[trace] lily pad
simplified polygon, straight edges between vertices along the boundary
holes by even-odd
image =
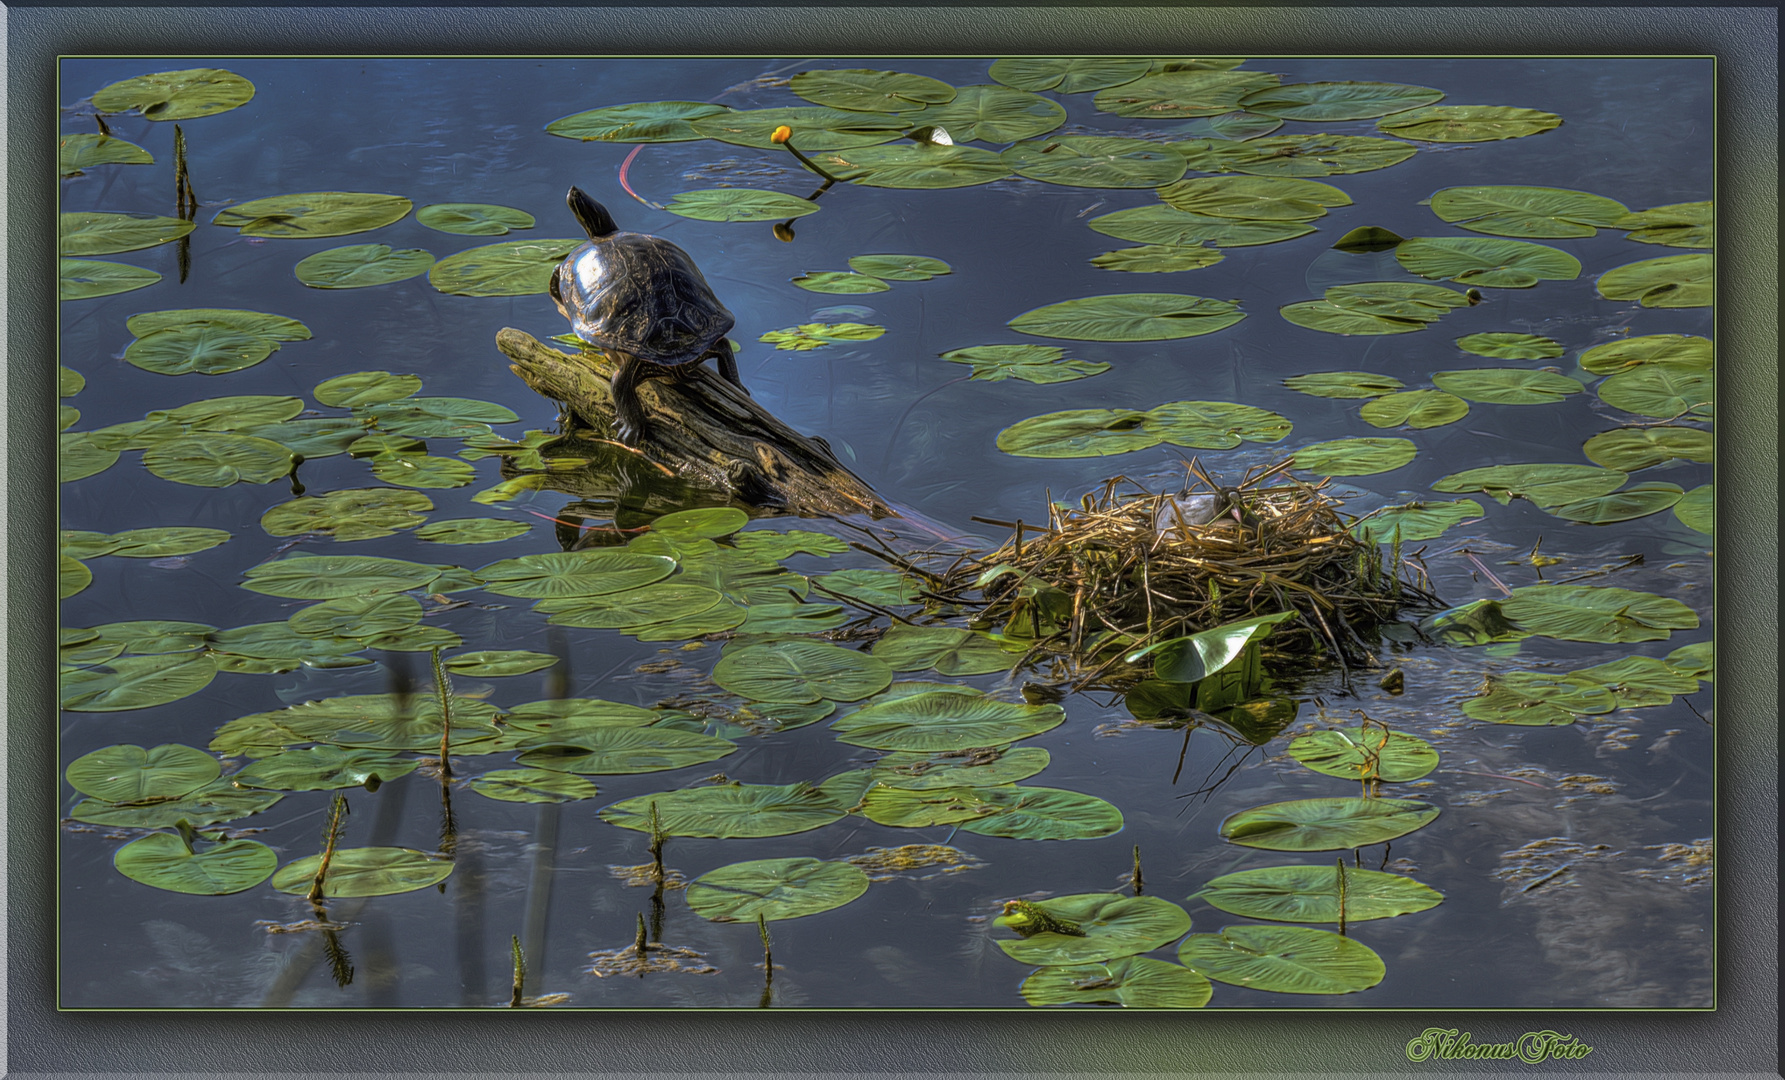
[[[745,188],[716,188],[677,193],[666,209],[682,217],[712,222],[753,222],[776,221],[794,218],[817,212],[820,208],[818,204],[810,200],[783,192]]]
[[[177,218],[135,213],[111,213],[88,211],[59,214],[58,253],[64,256],[79,256],[109,254],[153,247],[188,235],[195,227],[192,222]]]
[[[591,628],[629,629],[693,618],[718,606],[724,598],[718,590],[703,586],[673,582],[660,583],[594,597],[574,597],[543,601],[537,606],[538,610],[548,613],[551,624]]]
[[[462,518],[438,520],[418,528],[414,534],[417,538],[429,542],[451,544],[476,544],[498,542],[524,535],[533,528],[529,523],[495,518]]]
[[[544,130],[553,135],[587,141],[604,141],[638,143],[693,141],[706,137],[692,126],[693,121],[730,112],[727,107],[708,103],[679,101],[657,101],[609,106],[566,116],[547,124]]]
[[[1362,991],[1378,984],[1387,973],[1381,957],[1366,946],[1337,933],[1305,927],[1240,925],[1225,928],[1218,934],[1192,934],[1179,948],[1179,958],[1184,966],[1211,979],[1253,989],[1282,993],[1339,994]]]
[[[539,769],[523,768],[490,771],[472,779],[471,788],[484,796],[502,801],[536,803],[562,803],[593,798],[599,793],[596,785],[582,777],[566,773]]]
[[[1136,247],[1117,249],[1091,258],[1091,263],[1101,269],[1139,273],[1176,272],[1203,268],[1224,261],[1225,255],[1218,251],[1203,247],[1162,244],[1148,244]]]
[[[1368,475],[1397,469],[1411,462],[1417,455],[1417,448],[1410,440],[1395,438],[1348,438],[1313,444],[1294,451],[1295,467],[1323,475],[1336,476]]]
[[[800,97],[819,105],[845,110],[882,113],[910,112],[951,101],[957,95],[954,87],[939,80],[915,74],[874,69],[823,69],[802,72],[789,79],[788,89]]]
[[[1557,188],[1516,186],[1468,186],[1441,189],[1428,201],[1434,213],[1441,219],[1471,231],[1511,237],[1557,238],[1595,236],[1597,227],[1610,227],[1629,212],[1627,208],[1614,200],[1585,192]]]
[[[102,801],[114,803],[140,803],[178,799],[215,781],[220,774],[220,766],[216,758],[202,750],[179,744],[162,744],[149,749],[134,745],[114,745],[90,752],[71,762],[64,773],[69,784],[81,793]]]
[[[216,665],[209,655],[201,653],[178,653],[162,655],[120,657],[107,664],[64,673],[60,677],[60,707],[66,711],[89,712],[108,712],[145,708],[178,700],[204,689],[216,675]]]
[[[1541,585],[1518,588],[1501,605],[1506,617],[1531,633],[1566,640],[1605,643],[1620,643],[1667,639],[1672,630],[1697,628],[1700,618],[1680,601],[1650,593],[1605,586]]]
[[[869,275],[889,281],[921,281],[952,273],[952,267],[942,260],[926,256],[890,254],[870,254],[851,257],[848,262],[851,269],[860,274]]]
[[[1682,368],[1694,367],[1710,369],[1714,364],[1713,344],[1704,337],[1673,334],[1634,337],[1597,346],[1581,354],[1578,361],[1584,370],[1599,375],[1612,375],[1647,364],[1667,364]]]
[[[241,370],[259,363],[279,348],[279,343],[268,338],[251,335],[219,323],[200,322],[157,331],[132,342],[125,350],[124,360],[142,369],[168,375],[195,373],[214,375]]]
[[[221,665],[237,657],[290,661],[290,671],[303,662],[330,664],[366,647],[366,642],[344,637],[303,635],[293,629],[286,619],[231,628],[214,633],[209,639]]]
[[[1017,456],[1059,458],[1105,456],[1148,448],[1160,442],[1161,438],[1143,427],[1151,414],[1122,409],[1083,409],[1046,414],[1026,419],[1001,431],[996,440],[997,449]]]
[[[1056,90],[1061,93],[1078,93],[1094,91],[1134,81],[1148,74],[1152,63],[1147,59],[1116,57],[1026,57],[1000,59],[993,62],[988,73],[997,82],[1026,91]]]
[[[978,381],[994,382],[1014,378],[1038,384],[1058,383],[1088,377],[1108,370],[1110,365],[1106,363],[1064,359],[1066,351],[1061,347],[1033,345],[986,345],[954,350],[941,354],[944,360],[972,365],[972,378]]]
[[[486,650],[477,652],[456,655],[445,661],[444,667],[451,673],[480,678],[519,675],[550,668],[560,661],[555,654],[520,650]]]
[[[1131,118],[1187,118],[1219,115],[1241,108],[1241,101],[1247,94],[1278,84],[1278,76],[1266,72],[1190,70],[1150,75],[1103,90],[1094,97],[1095,107],[1100,111]]]
[[[781,147],[773,141],[773,134],[780,126],[792,128],[793,143],[809,156],[817,152],[869,146],[899,138],[911,124],[910,119],[901,115],[844,110],[821,106],[798,106],[731,111],[695,118],[688,123],[701,135],[721,142],[780,152]]]
[[[1628,473],[1674,460],[1686,460],[1704,463],[1712,461],[1714,454],[1714,439],[1711,432],[1699,429],[1669,426],[1640,428],[1623,428],[1599,433],[1587,440],[1583,447],[1584,455],[1596,464]]]
[[[442,721],[437,693],[422,693],[404,700],[393,694],[346,695],[309,702],[279,710],[239,717],[218,728],[209,749],[224,755],[266,757],[283,748],[314,743],[328,743],[344,747],[392,750],[437,751],[441,741]],[[496,736],[495,707],[472,699],[454,698],[452,705],[453,725],[451,734],[453,746]]]
[[[1424,740],[1404,733],[1372,728],[1350,728],[1318,731],[1292,740],[1287,751],[1290,756],[1316,772],[1353,780],[1378,779],[1388,782],[1403,782],[1420,779],[1436,768],[1440,755]]]
[[[1066,112],[1059,104],[1038,94],[1009,86],[989,85],[960,86],[953,100],[945,104],[929,106],[923,113],[924,122],[944,128],[956,142],[979,141],[1004,144],[1037,137],[1055,129],[1065,122]]]
[[[318,402],[327,405],[352,408],[362,406],[383,404],[410,397],[421,389],[423,380],[412,374],[397,375],[386,371],[364,371],[332,378],[317,385],[312,392]]]
[[[490,424],[515,422],[519,417],[511,410],[495,402],[453,397],[407,397],[400,400],[377,404],[362,404],[354,407],[355,418],[373,423],[389,433],[419,439],[442,437],[472,437],[490,435]],[[391,450],[392,455],[403,456],[401,450]],[[357,445],[353,452],[363,453]]]
[[[1393,377],[1370,372],[1336,371],[1295,376],[1284,380],[1284,385],[1298,392],[1318,397],[1341,398],[1373,398],[1387,395],[1403,388],[1405,384]]]
[[[475,480],[475,469],[471,464],[460,459],[419,454],[380,454],[375,457],[373,464],[373,475],[381,480],[406,487],[443,489],[463,486]]]
[[[1610,226],[1630,230],[1626,238],[1638,242],[1690,248],[1710,248],[1714,245],[1713,202],[1708,201],[1672,204],[1626,214]]]
[[[249,80],[225,69],[199,68],[148,74],[110,84],[92,95],[93,106],[102,112],[115,113],[135,110],[147,119],[160,121],[192,119],[224,112],[245,104],[254,96],[255,88]]]
[[[114,865],[122,874],[140,883],[164,890],[195,895],[224,895],[243,891],[259,884],[275,871],[279,856],[269,847],[256,841],[236,839],[196,850],[177,834],[157,832],[127,844],[114,855]]]
[[[225,325],[243,333],[280,342],[310,340],[312,332],[300,321],[275,314],[242,309],[191,308],[138,313],[127,320],[126,329],[137,338],[143,338],[160,331],[196,323],[215,323]],[[300,402],[293,415],[303,407]],[[288,415],[276,419],[290,419]]]
[[[220,780],[176,800],[136,805],[114,804],[94,799],[82,800],[68,814],[76,820],[94,824],[126,828],[171,828],[184,818],[191,826],[200,827],[239,820],[264,810],[279,802],[285,796],[277,792],[237,789],[226,780]]]
[[[408,591],[428,584],[441,575],[441,568],[433,565],[380,557],[352,555],[348,556],[294,556],[260,564],[244,572],[243,588],[270,595],[312,600]]]
[[[977,789],[970,787],[947,787],[916,790],[875,784],[870,773],[869,782],[856,811],[876,823],[887,827],[917,828],[960,823],[998,812],[999,804],[982,799]]]
[[[1197,1008],[1206,1005],[1213,993],[1208,979],[1179,965],[1147,957],[1132,956],[1113,959],[1105,963],[1043,966],[1028,977],[1019,989],[1030,1005],[1109,1004],[1140,1008]]]
[[[1280,315],[1292,324],[1319,331],[1343,335],[1387,335],[1424,330],[1429,320],[1387,316],[1353,309],[1324,300],[1300,302],[1280,307]],[[1428,309],[1434,315],[1443,313],[1438,309]]]
[[[80,561],[63,554],[59,559],[58,582],[58,597],[64,599],[79,593],[91,583],[92,576],[90,570]]]
[[[1439,815],[1439,809],[1411,800],[1376,798],[1323,798],[1280,802],[1252,808],[1227,817],[1219,830],[1222,838],[1244,846],[1283,851],[1314,851],[1356,848],[1392,840],[1419,829]]]
[[[1688,491],[1674,506],[1674,513],[1681,523],[1694,530],[1709,535],[1713,532],[1714,520],[1714,485],[1705,484]]]
[[[1665,659],[1665,663],[1676,670],[1702,681],[1714,681],[1714,644],[1708,640],[1683,646],[1670,652]]]
[[[420,622],[423,612],[419,601],[405,593],[389,592],[368,596],[347,596],[323,601],[296,611],[286,620],[292,631],[303,636],[325,637],[369,638],[397,631]]]
[[[1264,867],[1222,875],[1211,880],[1191,899],[1201,899],[1220,910],[1246,918],[1299,923],[1339,922],[1339,874],[1344,878],[1344,918],[1349,923],[1386,918],[1428,910],[1442,902],[1443,895],[1410,877],[1346,866],[1297,865]]]
[[[870,324],[846,323],[811,323],[785,329],[766,332],[758,339],[785,351],[809,351],[837,343],[872,340],[885,334],[885,327]]]
[[[58,299],[62,301],[106,296],[136,290],[153,284],[161,279],[161,274],[139,267],[103,261],[64,258],[59,260]]]
[[[780,561],[801,553],[823,557],[851,550],[846,542],[827,534],[798,530],[779,532],[767,528],[737,534],[732,541],[740,551],[768,560]]]
[[[517,730],[561,738],[573,737],[573,733],[613,725],[639,727],[651,725],[663,718],[663,714],[653,710],[600,699],[567,698],[537,701],[516,706],[503,717],[509,726]]]
[[[442,203],[425,206],[416,212],[416,220],[426,227],[450,234],[481,236],[506,235],[511,229],[527,229],[535,226],[535,219],[524,211],[500,205],[472,203]]]
[[[996,812],[964,821],[959,825],[963,830],[984,835],[1030,840],[1062,840],[1093,839],[1118,833],[1123,826],[1123,816],[1117,806],[1090,795],[1054,788],[1001,785],[972,789],[974,797],[996,807]]]
[[[1584,386],[1576,380],[1547,371],[1512,368],[1482,368],[1437,372],[1432,377],[1433,383],[1441,390],[1472,402],[1521,405],[1557,403],[1567,396],[1584,391]]]
[[[421,759],[378,749],[356,748],[349,749],[328,745],[300,749],[286,749],[254,761],[229,778],[236,786],[287,791],[331,790],[362,786],[374,778],[386,782],[407,775],[420,765]]]
[[[1094,963],[1145,953],[1179,939],[1191,928],[1190,916],[1179,906],[1156,896],[1126,897],[1111,893],[1091,893],[1057,897],[1033,902],[1048,916],[1081,931],[1076,935],[1044,930],[1014,940],[998,939],[996,943],[1011,958],[1026,964],[1055,965]],[[1010,915],[996,921],[1003,926]]]
[[[1058,185],[1100,188],[1128,188],[1159,187],[1181,178],[1185,167],[1184,158],[1161,144],[1144,140],[1103,136],[1060,136],[1015,144],[1000,155],[1007,166],[1018,175]]]
[[[1016,656],[1005,651],[983,633],[962,628],[943,626],[917,626],[895,622],[872,648],[873,655],[884,661],[895,671],[905,672],[932,669],[943,675],[960,676],[982,674],[1008,670],[1015,662]]]
[[[338,236],[367,231],[388,225],[406,216],[414,204],[406,197],[387,194],[326,191],[264,197],[221,210],[213,219],[213,224],[238,228],[242,235],[253,237],[310,239]]]
[[[1271,136],[1245,141],[1194,139],[1172,144],[1193,170],[1220,173],[1235,172],[1267,176],[1314,177],[1365,172],[1390,167],[1415,155],[1417,147],[1397,140],[1358,136],[1312,134]]]
[[[99,641],[121,644],[123,653],[131,655],[156,655],[181,652],[192,652],[206,647],[208,636],[217,629],[209,624],[182,621],[160,620],[144,620],[103,624],[90,629]]]
[[[286,446],[264,439],[247,436],[206,432],[167,440],[146,451],[142,463],[150,473],[175,482],[202,487],[225,487],[237,482],[266,483],[288,476],[293,466],[292,454]]]
[[[1144,430],[1162,441],[1185,447],[1217,449],[1237,447],[1242,441],[1265,443],[1279,442],[1290,434],[1293,426],[1288,419],[1271,411],[1239,403],[1203,401],[1179,401],[1157,406],[1145,414]]]
[[[920,585],[896,571],[884,570],[852,569],[833,572],[813,579],[815,586],[826,592],[880,606],[896,606],[921,602]]]
[[[865,146],[855,149],[841,149],[807,154],[825,171],[843,180],[866,186],[902,189],[941,189],[974,186],[1002,179],[1011,174],[1010,166],[997,154],[974,147],[927,143],[887,146]]]
[[[692,910],[710,920],[720,922],[790,919],[821,913],[848,904],[866,892],[870,880],[862,870],[848,862],[832,862],[803,857],[747,861],[731,864],[706,873],[688,884],[685,895]]]
[[[1576,258],[1556,248],[1515,240],[1477,238],[1439,237],[1405,239],[1395,250],[1395,258],[1407,271],[1427,278],[1452,280],[1461,284],[1505,288],[1527,288],[1542,280],[1573,280],[1579,276],[1581,265]]]
[[[163,527],[126,530],[111,536],[113,546],[108,553],[121,557],[142,558],[161,558],[170,556],[191,554],[217,546],[229,540],[231,534],[224,530],[200,527]]]
[[[1576,464],[1518,464],[1491,466],[1450,474],[1432,484],[1432,490],[1449,493],[1484,492],[1505,506],[1514,498],[1525,498],[1545,509],[1578,500],[1608,494],[1622,486],[1628,475],[1620,471]]]
[[[729,838],[779,836],[807,831],[841,820],[848,812],[823,792],[809,784],[763,785],[733,783],[639,796],[604,808],[598,816],[611,824],[648,833],[652,830],[651,807],[655,803],[663,832],[671,836]]]
[[[754,701],[799,704],[825,699],[844,702],[861,700],[888,687],[893,671],[884,661],[866,654],[815,641],[791,640],[727,651],[714,670],[712,679],[727,690]]]
[[[368,539],[394,535],[397,531],[416,527],[425,521],[425,515],[434,509],[432,501],[420,493],[389,488],[338,489],[320,497],[304,496],[272,507],[260,518],[263,529],[272,536],[290,536],[314,533],[329,535],[340,541]]]
[[[58,135],[57,148],[58,174],[63,177],[81,176],[85,170],[104,164],[153,164],[154,157],[143,148],[126,140],[101,133],[70,133]]]
[[[1409,542],[1436,538],[1453,526],[1466,520],[1482,518],[1484,511],[1480,504],[1472,500],[1457,500],[1446,502],[1428,503],[1420,502],[1384,507],[1352,527],[1354,532],[1380,542],[1392,542],[1398,530],[1401,540]]]
[[[846,295],[853,294],[864,294],[889,290],[890,286],[880,279],[868,275],[848,272],[826,271],[803,274],[790,280],[794,285],[812,292]]]
[[[1560,343],[1544,336],[1512,333],[1477,333],[1456,339],[1456,343],[1463,351],[1482,356],[1501,359],[1548,359],[1561,356],[1564,350]]]
[[[1279,242],[1315,232],[1315,227],[1298,220],[1244,219],[1188,212],[1171,206],[1155,204],[1123,210],[1091,219],[1088,224],[1094,231],[1141,244],[1192,248],[1211,241],[1218,247],[1247,246]]]
[[[324,879],[322,893],[327,898],[394,895],[431,887],[445,880],[453,872],[454,864],[450,858],[409,849],[391,847],[340,848],[332,854]],[[322,857],[318,854],[288,864],[274,873],[272,885],[283,892],[302,895],[310,891]]]
[[[581,551],[530,555],[494,562],[474,572],[487,591],[509,596],[536,598],[603,595],[634,588],[660,580],[674,571],[677,563],[668,557],[619,551]]]
[[[1675,695],[1695,693],[1698,688],[1698,677],[1690,671],[1682,671],[1669,660],[1648,656],[1630,656],[1619,660],[1570,672],[1570,678],[1604,687],[1613,694],[1618,708],[1652,707],[1670,704]]]
[[[294,274],[301,283],[314,288],[337,289],[377,286],[408,279],[428,271],[435,263],[434,255],[422,249],[394,250],[386,244],[364,244],[329,249],[306,257],[294,266]]]
[[[878,749],[925,752],[952,751],[1006,744],[1053,729],[1063,723],[1066,715],[1058,705],[1032,705],[1003,702],[976,694],[933,691],[864,706],[832,722],[831,729],[841,742]]]
[[[1684,416],[1706,416],[1711,411],[1714,399],[1714,376],[1710,369],[1696,366],[1683,366],[1671,363],[1646,363],[1607,378],[1596,387],[1599,398],[1607,404],[1631,413],[1663,419],[1672,419]]]
[[[1163,293],[1129,293],[1086,297],[1043,306],[1013,318],[1007,325],[1020,332],[1041,336],[1094,341],[1157,341],[1197,336],[1225,328],[1246,317],[1234,302],[1187,295]]]
[[[466,296],[516,296],[546,293],[552,273],[569,253],[587,240],[581,238],[559,239],[555,238],[503,242],[472,248],[439,260],[428,271],[429,285],[443,293]]]
[[[1039,747],[1016,747],[1003,750],[972,748],[966,751],[916,752],[905,751],[890,753],[873,763],[872,781],[884,787],[920,791],[959,787],[988,787],[1015,783],[1034,776],[1046,768],[1050,760],[1048,751]]]
[[[1543,111],[1509,106],[1454,105],[1450,106],[1428,106],[1394,114],[1377,122],[1378,130],[1396,137],[1430,142],[1453,143],[1493,141],[1539,134],[1562,125],[1561,117]]]
[[[1255,220],[1308,221],[1325,215],[1327,207],[1352,205],[1352,199],[1338,188],[1312,180],[1278,177],[1236,176],[1187,179],[1162,187],[1158,194],[1165,203],[1180,210],[1201,215]]]
[[[1241,104],[1248,111],[1291,120],[1310,121],[1337,121],[1375,118],[1434,103],[1444,97],[1443,91],[1413,85],[1359,81],[1332,81],[1281,85],[1254,92],[1242,99]]]
[[[521,766],[582,775],[612,775],[657,772],[711,762],[735,752],[737,743],[703,734],[658,727],[607,725],[570,736],[560,735],[541,736],[516,761]],[[540,740],[553,740],[542,746]]]
[[[1684,308],[1709,306],[1713,299],[1713,256],[1707,253],[1663,257],[1628,264],[1606,272],[1599,277],[1596,286],[1601,297],[1613,300],[1637,300],[1644,308]]]
[[[1674,484],[1662,482],[1647,482],[1633,485],[1610,494],[1566,503],[1546,509],[1555,516],[1568,520],[1597,525],[1621,522],[1651,515],[1676,505],[1684,495],[1683,489]]]

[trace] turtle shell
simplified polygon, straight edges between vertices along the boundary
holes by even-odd
[[[633,232],[617,232],[585,243],[570,253],[555,273],[553,295],[577,336],[593,345],[662,366],[675,366],[697,362],[734,326],[735,318],[719,301],[689,255],[678,246],[659,237]]]

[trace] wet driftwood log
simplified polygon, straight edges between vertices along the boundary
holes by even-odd
[[[710,364],[702,364],[684,377],[651,378],[639,382],[639,397],[652,431],[638,451],[648,460],[729,488],[740,501],[797,515],[861,515],[876,519],[899,515],[863,481],[838,462],[825,442],[795,432],[718,374]],[[516,329],[507,327],[497,334],[497,348],[512,361],[511,369],[536,392],[561,404],[577,423],[611,438],[615,414],[609,384],[617,365],[604,354],[592,348],[569,354]]]

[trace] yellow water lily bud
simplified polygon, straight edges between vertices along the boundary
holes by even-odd
[[[771,135],[772,142],[779,144],[786,143],[792,134],[791,126],[783,125],[777,127]]]

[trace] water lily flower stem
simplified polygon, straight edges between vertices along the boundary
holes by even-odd
[[[324,884],[331,861],[339,842],[348,808],[345,796],[337,791],[332,800],[325,826],[323,850],[307,898],[312,903],[322,902]]]
[[[524,984],[526,972],[524,956],[519,937],[511,934],[511,942],[513,973],[510,1007],[518,1007],[522,1005]]]
[[[783,125],[776,128],[771,137],[772,142],[785,146],[802,165],[824,178],[826,182],[825,188],[821,188],[820,193],[839,180],[831,175],[796,148],[791,141],[792,130],[789,126]]]

